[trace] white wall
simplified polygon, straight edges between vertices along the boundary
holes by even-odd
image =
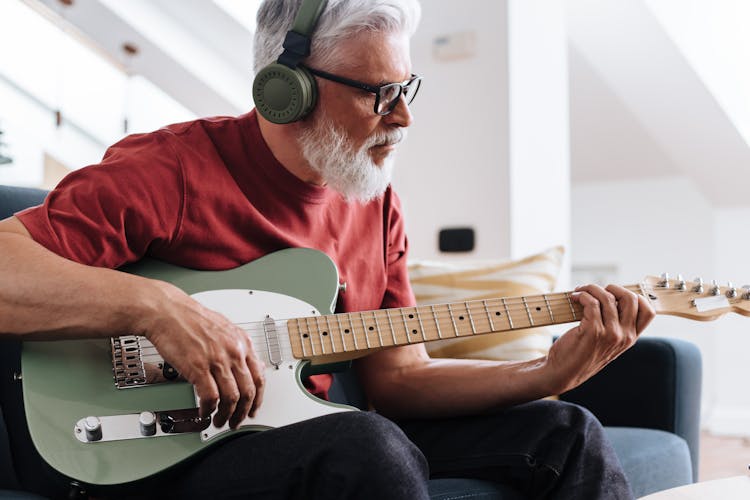
[[[455,226],[472,226],[476,232],[476,250],[470,255],[483,258],[508,257],[510,229],[508,207],[509,180],[507,171],[509,144],[508,120],[507,17],[505,2],[430,0],[422,3],[423,15],[421,24],[412,41],[412,70],[425,78],[412,108],[415,121],[409,132],[409,138],[400,149],[394,176],[394,184],[402,199],[406,213],[412,258],[432,258],[440,256],[437,246],[439,228]],[[439,37],[462,32],[474,32],[476,43],[475,53],[470,57],[449,61],[438,60],[433,56],[434,40]]]
[[[570,234],[570,169],[567,46],[562,2],[541,0],[517,0],[509,3],[510,155],[509,169],[510,189],[510,255],[515,259],[555,245],[563,245],[568,250],[563,272],[558,281],[559,287],[566,288],[569,284]]]
[[[730,315],[717,322],[715,332],[716,358],[721,367],[717,370],[714,390],[716,394],[715,406],[711,410],[706,419],[706,426],[714,432],[750,436],[750,392],[747,387],[750,352],[750,325],[748,318],[736,315]],[[750,218],[750,208],[737,208],[715,210],[714,250],[716,259],[716,275],[722,282],[731,281],[737,286],[750,285],[750,266],[748,262],[748,252],[750,248],[750,234],[747,229]],[[745,313],[750,312],[750,301],[744,301],[739,306]]]
[[[569,244],[569,174],[566,43],[563,11],[559,2],[549,0],[467,1],[431,0],[422,3],[423,15],[421,26],[412,41],[412,70],[424,76],[423,86],[412,107],[415,122],[399,156],[394,183],[404,203],[412,258],[497,258],[520,257],[554,245]],[[437,243],[439,229],[453,226],[470,226],[476,229],[476,249],[469,254],[449,255],[438,252]],[[435,56],[435,40],[440,37],[466,33],[475,38],[475,50],[463,58],[445,60]],[[563,271],[563,281],[567,281],[568,272]]]

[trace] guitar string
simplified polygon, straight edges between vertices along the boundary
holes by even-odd
[[[502,299],[471,300],[467,303],[445,304],[436,304],[428,306],[416,306],[400,308],[338,313],[330,315],[321,315],[275,320],[276,326],[284,326],[289,321],[315,319],[314,324],[319,331],[336,331],[336,328],[320,328],[317,324],[317,318],[346,317],[348,322],[348,316],[387,319],[402,312],[416,316],[424,316],[424,321],[428,324],[435,319],[441,321],[450,319],[451,313],[459,315],[466,311],[468,315],[484,315],[496,308],[500,308],[498,318],[508,314],[526,316],[530,315],[543,318],[550,317],[549,309],[559,307],[570,313],[571,300],[566,294],[551,293],[536,300],[529,300],[523,301],[524,298],[507,298],[504,303],[494,303]],[[252,325],[245,331],[255,331],[264,333],[261,321],[234,323],[238,326],[245,325]],[[574,308],[580,309],[579,305],[573,304]],[[357,326],[352,331],[361,331]],[[528,324],[522,328],[528,328]]]
[[[504,303],[495,304],[494,302],[503,299],[495,299],[473,300],[463,304],[436,304],[429,306],[431,314],[425,320],[429,326],[430,319],[440,321],[452,319],[452,314],[461,314],[465,309],[468,315],[484,315],[493,308],[500,306],[500,317],[505,313],[517,314],[521,317],[530,315],[540,317],[531,310],[542,313],[541,318],[550,317],[549,310],[546,306],[562,307],[567,315],[572,301],[569,297],[570,292],[555,293],[533,296],[538,300],[528,300],[533,297],[506,298]],[[388,311],[402,311],[406,314],[416,313],[417,317],[425,313],[419,311],[426,306],[415,306],[401,308],[353,312],[285,319],[274,320],[275,326],[284,329],[289,321],[308,319],[316,319],[315,325],[319,331],[328,331],[317,326],[317,318],[324,318],[334,316],[358,316],[380,315],[386,319],[394,314]],[[255,333],[254,339],[265,339],[264,321],[234,323],[247,332]],[[362,333],[356,328],[352,328],[353,333]],[[448,308],[449,312],[440,311],[439,308]],[[527,328],[532,325],[524,325],[516,328]],[[245,328],[241,325],[250,325]],[[648,290],[652,288],[644,287]],[[337,329],[329,329],[333,331]]]
[[[238,323],[238,325],[250,325],[247,327],[240,327],[245,331],[249,333],[252,341],[261,343],[266,340],[266,334],[263,321],[252,322]],[[428,328],[419,328],[431,334],[433,327],[429,322],[434,320],[441,321],[447,320],[450,314],[447,315],[443,313],[433,313],[430,318],[426,318]],[[508,310],[512,313],[518,313],[523,316],[530,315],[534,316],[534,313],[526,310],[526,305],[533,305],[533,302],[528,302],[522,307],[509,307],[514,304],[509,304]],[[473,304],[469,304],[469,310],[466,315],[479,314],[483,315],[487,313],[487,308],[479,304],[475,303]],[[320,336],[324,332],[331,330],[330,334],[335,336],[336,332],[341,335],[341,330],[336,331],[336,329],[326,328],[320,328],[316,321],[314,326],[317,330],[317,334]],[[274,320],[275,326],[287,331],[281,333],[289,333],[286,326],[290,320],[283,319],[285,320]],[[569,302],[566,300],[560,300],[558,304],[554,304],[554,301],[547,301],[543,302],[552,306],[563,304],[566,314],[568,314]],[[352,332],[356,335],[362,336],[373,335],[375,334],[369,334],[364,329],[360,330],[353,327]],[[388,316],[388,313],[382,310],[373,312],[377,313],[382,313],[381,316]],[[511,329],[526,328],[533,325],[519,325],[519,326]],[[323,342],[323,339],[316,339],[312,337],[314,343]],[[461,310],[454,311],[460,318]],[[501,331],[510,330],[507,327],[502,329],[498,329],[497,331]],[[315,316],[311,318],[317,319],[318,317],[325,318],[325,316]],[[548,312],[542,316],[545,317],[549,316]],[[338,341],[332,340],[334,346]],[[545,325],[548,323],[540,323],[539,326]],[[351,313],[354,315],[365,313]],[[298,332],[303,335],[307,332]],[[458,331],[456,336],[461,336]],[[471,309],[482,309],[478,311]],[[372,326],[373,332],[376,328]],[[344,315],[351,314],[349,313],[343,313]],[[298,318],[294,318],[290,321],[293,321]],[[571,322],[576,319],[571,318]],[[540,313],[543,309],[539,309]],[[560,313],[558,311],[558,318]],[[323,335],[324,337],[329,335]]]
[[[513,313],[526,311],[526,305],[535,309],[539,306],[538,312],[546,309],[546,305],[567,307],[572,298],[567,297],[574,292],[554,293],[524,297],[494,298],[469,300],[468,305],[474,315],[473,309],[481,309],[480,313],[485,314],[485,308],[500,307],[504,313],[507,306]],[[466,309],[466,302],[453,303],[413,306],[399,308],[349,312],[324,315],[307,316],[298,318],[290,318],[276,321],[287,321],[297,319],[309,319],[328,316],[365,315],[370,316],[375,313],[383,316],[397,314],[402,311],[407,314],[415,313],[429,315],[428,320],[435,316],[431,313],[433,308],[440,314],[451,314],[439,311],[439,308],[450,308],[456,314]],[[236,325],[255,325],[263,322],[254,321],[234,323]],[[428,308],[430,311],[420,311]],[[386,311],[395,311],[390,314]],[[445,319],[444,315],[439,319]],[[526,302],[522,301],[525,297]]]
[[[525,316],[537,316],[537,322],[540,316],[535,314],[529,309],[530,307],[538,312],[547,312],[541,315],[544,320],[548,315],[553,322],[552,325],[559,322],[553,319],[554,311],[551,315],[548,309],[546,310],[536,305],[541,304],[546,307],[559,306],[563,306],[565,313],[566,323],[568,313],[567,309],[571,303],[569,297],[571,292],[553,293],[534,296],[534,300],[529,300],[533,297],[508,298],[503,305],[502,309],[509,313],[513,314],[518,313],[521,319]],[[492,304],[492,302],[502,299],[486,299],[470,301],[462,307],[457,305],[456,310],[451,312],[450,307],[452,304],[441,305],[450,309],[448,314],[442,312],[436,313],[434,309],[442,306],[440,305],[434,305],[430,309],[433,313],[430,318],[426,318],[427,328],[421,327],[419,330],[429,334],[435,333],[432,330],[439,328],[439,322],[446,321],[452,312],[461,315],[462,309],[466,309],[469,316],[476,314],[484,315],[488,312],[490,308],[501,304]],[[334,328],[330,328],[330,323],[328,328],[321,328],[317,321],[318,317],[324,318],[327,316],[313,316],[306,319],[314,318],[316,332],[297,331],[301,338],[306,332],[309,336],[309,341],[300,340],[305,343],[309,343],[312,346],[316,345],[322,347],[329,346],[330,351],[324,354],[333,354],[337,352],[344,352],[349,351],[344,340],[336,341],[336,334],[342,335],[341,329],[337,330]],[[249,332],[250,339],[261,344],[267,339],[263,321],[256,322],[246,322],[236,324],[239,325],[251,325],[247,328],[242,327],[244,331]],[[340,313],[339,316],[346,315],[364,315],[370,312],[377,323],[377,315],[379,314],[385,318],[392,315],[387,310],[377,310],[373,311],[368,311],[348,313]],[[288,322],[304,318],[294,318],[292,319],[274,320],[275,326],[280,327],[283,333],[291,334],[286,330]],[[535,324],[523,325],[513,328],[502,328],[495,331],[505,331],[534,326],[545,326],[549,324],[543,320],[541,323]],[[654,287],[643,285],[632,285],[626,288],[634,289],[639,292],[646,291],[653,291]],[[409,308],[391,309],[394,311],[409,311],[413,310],[418,316],[422,315],[418,309],[425,307],[423,306],[418,306]],[[364,329],[360,330],[352,327],[352,333],[369,339],[368,331]],[[282,355],[289,355],[291,349],[280,344],[279,348]],[[460,335],[456,328],[456,337],[466,337],[470,335]],[[435,328],[429,323],[432,319],[436,322]],[[341,344],[339,351],[336,351],[336,343]],[[328,332],[330,329],[330,335],[322,335],[322,332]],[[370,327],[374,333],[369,335],[374,335],[375,327]],[[738,302],[744,299],[735,299],[734,302]],[[578,320],[574,315],[571,321]],[[329,337],[327,343],[323,337]],[[481,333],[491,333],[483,330]],[[315,338],[317,332],[319,338]],[[384,344],[381,339],[380,345]],[[380,330],[379,325],[376,329]],[[152,351],[156,352],[155,347]],[[306,320],[305,324],[309,324]]]

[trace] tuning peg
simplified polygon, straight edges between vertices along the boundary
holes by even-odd
[[[746,300],[750,300],[750,285],[746,285],[742,286],[743,293],[742,295],[742,299]]]
[[[661,276],[661,281],[659,281],[658,286],[665,288],[670,288],[669,279],[669,274],[667,273],[662,273]]]
[[[703,279],[700,277],[696,277],[694,281],[695,281],[696,285],[693,289],[693,291],[698,293],[702,293],[704,292]]]
[[[711,295],[716,296],[720,294],[720,289],[718,285],[716,280],[712,280],[712,286],[710,292]]]
[[[737,291],[736,287],[733,286],[732,282],[728,282],[726,296],[729,298],[735,298],[737,295]]]
[[[676,288],[682,291],[686,290],[686,282],[681,274],[678,274],[677,280],[678,280]]]

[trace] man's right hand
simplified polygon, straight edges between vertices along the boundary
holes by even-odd
[[[153,344],[163,358],[194,386],[199,399],[200,417],[206,417],[218,409],[213,419],[214,425],[223,426],[228,420],[230,427],[237,428],[247,415],[253,416],[262,402],[264,387],[264,364],[256,355],[249,335],[222,315],[203,306],[176,287],[164,282],[154,282],[157,292],[154,307],[138,321],[135,333],[146,336]]]
[[[263,399],[264,365],[255,354],[249,335],[216,312],[207,309],[171,284],[104,268],[85,266],[60,257],[35,242],[26,228],[16,217],[0,220],[0,273],[4,281],[0,296],[0,332],[14,333],[25,339],[53,340],[133,334],[144,335],[154,344],[161,356],[194,385],[198,395],[201,416],[208,416],[218,408],[213,422],[220,427],[228,420],[231,427],[237,427],[245,417],[257,411]]]

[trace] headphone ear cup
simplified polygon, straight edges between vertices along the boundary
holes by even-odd
[[[317,87],[313,76],[304,68],[300,66],[294,69],[278,63],[273,63],[260,70],[253,81],[253,98],[257,109],[261,116],[274,123],[285,124],[300,120],[312,110],[317,100]]]

